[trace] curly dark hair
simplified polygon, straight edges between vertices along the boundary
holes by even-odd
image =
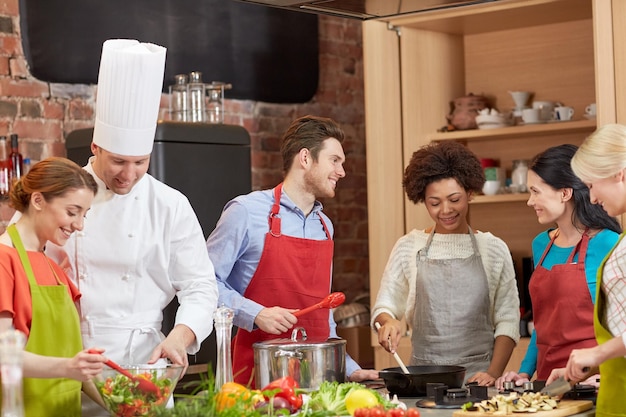
[[[408,165],[405,170],[403,180],[403,186],[409,199],[416,204],[425,201],[425,190],[429,184],[443,179],[454,178],[467,191],[481,192],[485,179],[484,172],[478,157],[465,146],[457,142],[451,141],[441,141],[426,145],[414,152]]]

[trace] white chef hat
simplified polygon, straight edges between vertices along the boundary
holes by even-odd
[[[98,79],[95,123],[93,137],[93,143],[110,152],[126,156],[141,156],[151,154],[158,117],[164,73],[166,48],[150,43],[141,43],[137,40],[123,39],[106,40],[103,45]]]

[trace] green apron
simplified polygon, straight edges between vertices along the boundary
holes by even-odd
[[[600,366],[600,386],[596,406],[596,417],[603,417],[626,416],[626,358],[622,357],[618,357],[603,362]],[[606,297],[602,290],[602,281],[604,266],[606,261],[625,235],[623,233],[613,249],[606,257],[598,269],[597,278],[597,296],[594,311],[594,328],[598,344],[602,344],[615,337],[604,326],[601,321],[601,316],[605,312]]]
[[[29,337],[26,343],[25,350],[42,356],[65,357],[72,357],[82,349],[82,343],[78,313],[75,305],[68,292],[67,287],[60,282],[56,273],[52,270],[59,285],[47,286],[39,286],[35,279],[30,262],[15,225],[11,225],[6,229],[19,255],[30,285],[32,304],[32,319]],[[81,417],[81,392],[82,382],[66,378],[24,378],[23,387],[25,411],[25,417]]]

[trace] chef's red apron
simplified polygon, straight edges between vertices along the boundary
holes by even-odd
[[[589,240],[589,235],[585,232],[570,254],[566,263],[553,265],[551,271],[544,268],[542,263],[558,235],[558,229],[547,246],[529,282],[529,290],[533,306],[533,316],[538,350],[537,365],[537,380],[546,380],[549,376],[552,369],[565,367],[572,349],[579,349],[597,346],[593,325],[593,315],[594,307],[587,283],[585,269],[585,261]],[[575,253],[578,253],[578,261],[574,262]]]
[[[269,217],[269,231],[265,236],[264,248],[258,265],[254,275],[244,294],[245,297],[266,307],[279,306],[291,309],[300,309],[317,303],[330,293],[331,272],[334,244],[324,220],[320,217],[321,223],[327,236],[327,240],[314,240],[281,235],[280,203],[282,183],[274,189],[274,202]],[[239,328],[233,342],[233,372],[235,381],[245,385],[251,380],[251,387],[254,387],[253,373],[254,361],[253,343],[273,339],[291,337],[291,330],[280,335],[270,334],[258,329],[249,332]],[[318,309],[298,318],[298,327],[304,327],[310,340],[325,340],[330,336],[329,319],[329,311],[325,309]]]

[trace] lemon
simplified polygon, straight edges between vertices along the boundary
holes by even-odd
[[[345,404],[346,408],[350,415],[352,415],[356,409],[363,408],[371,408],[379,405],[378,398],[370,389],[365,388],[361,389],[356,389],[349,392],[345,400]]]

